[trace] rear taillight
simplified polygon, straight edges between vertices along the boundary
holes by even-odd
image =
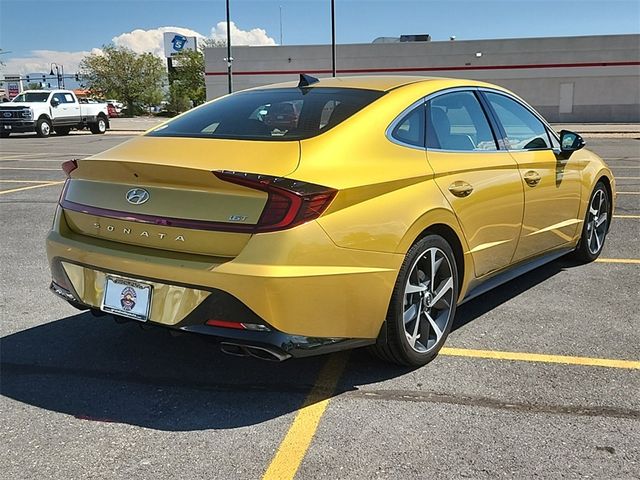
[[[77,160],[73,159],[75,160],[70,160],[63,162],[61,166],[67,177],[69,177],[72,171],[76,169],[78,166]]]
[[[221,180],[266,192],[268,196],[264,209],[257,223],[254,227],[254,233],[269,232],[291,228],[317,218],[324,212],[336,195],[337,190],[319,185],[284,178],[248,173],[228,171],[215,171],[214,174]]]

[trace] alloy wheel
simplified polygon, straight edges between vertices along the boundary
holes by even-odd
[[[413,264],[404,289],[403,319],[405,336],[410,348],[419,353],[426,353],[432,350],[438,345],[445,334],[451,315],[454,298],[454,279],[452,265],[443,251],[436,247],[430,247]]]
[[[603,189],[599,189],[594,193],[589,206],[589,210],[586,228],[587,228],[587,246],[591,254],[597,254],[603,246],[608,224],[608,204],[606,194]]]

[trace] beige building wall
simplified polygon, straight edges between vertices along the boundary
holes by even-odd
[[[640,35],[608,35],[598,36],[494,40],[359,44],[337,45],[337,67],[339,76],[395,74],[455,77],[482,80],[501,85],[520,95],[552,122],[640,122]],[[329,45],[233,47],[233,91],[285,81],[297,80],[299,72],[321,77],[331,75],[331,50]],[[227,79],[226,48],[206,48],[205,53],[207,98],[212,99],[227,93]]]

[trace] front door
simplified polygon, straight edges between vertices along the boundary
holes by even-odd
[[[521,238],[513,260],[516,262],[568,243],[573,239],[582,221],[578,216],[580,199],[581,177],[579,161],[568,159],[564,160],[557,157],[553,147],[560,147],[555,138],[535,115],[519,102],[503,94],[484,91],[484,95],[501,124],[506,143],[510,153],[518,165],[525,194],[525,206]]]
[[[435,180],[457,216],[468,243],[474,264],[476,278],[508,266],[514,254],[520,234],[523,211],[523,189],[517,163],[506,150],[499,150],[497,141],[475,91],[454,91],[433,97],[427,102],[427,158],[435,173]]]
[[[79,106],[72,95],[69,93],[57,92],[52,96],[52,100],[56,99],[58,103],[55,107],[52,102],[52,107],[54,112],[53,121],[54,126],[57,125],[70,125],[80,123],[80,112]]]

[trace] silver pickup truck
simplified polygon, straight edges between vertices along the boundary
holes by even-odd
[[[71,129],[81,129],[88,128],[93,134],[103,134],[109,127],[107,103],[93,103],[81,104],[75,94],[68,90],[27,90],[18,95],[10,102],[0,104],[0,137],[7,137],[12,133],[34,132],[41,137],[48,137],[54,130],[57,135],[67,135]]]

